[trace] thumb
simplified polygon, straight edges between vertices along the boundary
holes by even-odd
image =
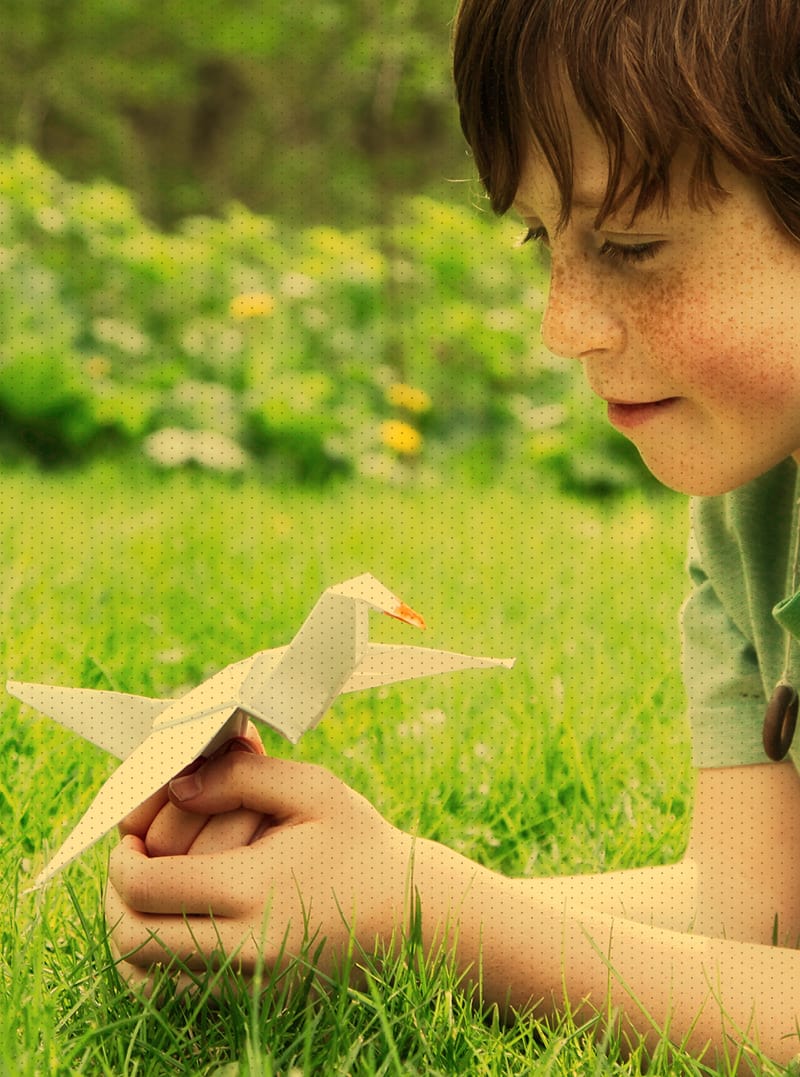
[[[193,773],[172,780],[169,785],[169,797],[173,804],[191,812],[212,815],[244,808],[272,816],[276,822],[301,821],[318,818],[341,803],[342,795],[347,787],[324,768],[313,764],[301,763],[234,750],[209,761]]]

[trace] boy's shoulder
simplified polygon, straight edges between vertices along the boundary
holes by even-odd
[[[795,509],[798,493],[798,469],[793,459],[789,458],[758,478],[726,494],[710,497],[691,498],[691,517],[693,548],[705,576],[709,578],[737,623],[750,622],[754,614],[759,617],[770,614],[773,605],[785,597],[796,525]]]
[[[700,542],[704,555],[730,556],[734,549],[744,556],[757,555],[762,545],[775,550],[777,541],[782,545],[792,528],[796,498],[800,492],[798,488],[798,468],[793,459],[788,458],[764,474],[728,493],[716,496],[691,497],[691,518],[693,530]]]

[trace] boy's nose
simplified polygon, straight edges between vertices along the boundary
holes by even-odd
[[[604,288],[596,281],[587,280],[585,275],[573,267],[552,267],[549,292],[541,327],[543,343],[552,353],[565,358],[581,359],[598,352],[616,352],[624,345],[624,326],[608,304]]]

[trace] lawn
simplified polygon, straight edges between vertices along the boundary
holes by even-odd
[[[259,649],[288,641],[323,588],[368,569],[425,616],[429,627],[424,637],[386,618],[372,618],[372,638],[518,658],[512,672],[465,673],[346,697],[296,749],[264,730],[266,750],[325,763],[374,802],[389,819],[509,874],[567,873],[669,861],[679,855],[687,833],[691,782],[678,663],[677,610],[687,587],[682,573],[687,505],[673,495],[630,493],[610,502],[565,497],[535,472],[510,474],[498,485],[381,487],[349,483],[320,490],[292,489],[183,472],[160,474],[103,462],[78,472],[9,471],[1,476],[3,669],[14,678],[166,696]],[[616,1034],[565,1019],[551,1029],[525,1018],[506,1028],[469,1007],[445,958],[424,960],[411,943],[372,967],[363,992],[335,986],[323,1002],[283,997],[279,985],[256,1000],[226,994],[222,1002],[163,1000],[159,1006],[131,1000],[115,977],[105,943],[100,901],[110,837],[36,895],[21,892],[75,823],[114,761],[8,697],[0,737],[0,820],[2,872],[0,1071],[17,1074],[366,1074],[643,1072],[640,1051],[623,1063]],[[664,1047],[648,1072],[703,1072],[703,1067]]]

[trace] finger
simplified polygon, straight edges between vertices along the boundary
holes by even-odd
[[[211,834],[202,839],[202,834],[209,821],[209,814],[191,811],[192,806],[180,808],[169,802],[154,819],[146,838],[147,851],[150,856],[184,855],[189,853],[199,839],[201,844],[194,852],[217,852],[248,844],[257,828],[253,813],[244,814],[231,812],[224,813],[225,822],[215,825]],[[258,747],[247,736],[235,736],[224,743],[210,758],[214,759],[232,752],[244,752],[264,756],[263,747],[256,736]],[[249,723],[249,733],[255,733],[254,727]]]
[[[250,844],[256,834],[260,832],[265,819],[262,813],[246,809],[240,809],[210,817],[187,851],[191,856],[213,854],[227,851]]]
[[[172,781],[169,785],[170,800],[187,810],[212,814],[246,808],[271,816],[280,822],[316,819],[358,797],[326,769],[317,765],[237,752],[231,752],[208,763],[193,774]]]
[[[114,962],[114,967],[117,973],[134,995],[140,995],[147,999],[151,998],[161,981],[162,973],[158,967],[154,970],[142,968],[124,959],[115,945],[113,937],[109,936],[108,943]]]
[[[200,993],[205,997],[209,995],[216,998],[225,997],[221,984],[217,981],[209,982],[204,970],[193,972],[180,972],[176,974],[173,969],[167,968],[160,962],[147,968],[141,967],[124,960],[118,960],[115,965],[118,975],[122,978],[133,995],[147,999],[160,996],[166,985],[171,985],[176,997],[186,994],[192,995]]]
[[[135,825],[120,830],[123,834],[133,832],[146,837],[147,850],[150,856],[185,855],[206,826],[208,815],[179,809],[169,802],[165,787],[137,809],[137,816],[133,821]],[[253,722],[248,722],[242,735],[231,738],[215,752],[212,759],[233,751],[241,751],[263,756],[265,751]],[[197,771],[206,760],[202,755],[182,771],[177,777],[185,776]],[[216,850],[233,847],[237,843],[232,836],[228,845],[220,834],[221,842],[208,845]]]
[[[234,736],[225,741],[219,748],[210,755],[209,759],[215,759],[232,751],[241,751],[264,756],[265,753],[260,740],[254,741],[248,737],[244,736]]]
[[[169,803],[168,786],[163,786],[149,797],[120,822],[118,828],[121,836],[128,834],[135,834],[144,838],[155,819],[165,804]]]
[[[231,743],[237,742],[258,754],[265,754],[262,742],[256,726],[243,709],[237,708],[226,723],[226,738],[214,752],[209,754],[211,758],[223,753]]]
[[[256,726],[252,721],[248,720],[246,728],[243,735],[245,740],[255,749],[256,754],[265,755],[265,750],[260,735]]]
[[[109,880],[125,905],[138,914],[158,914],[170,916],[191,915],[225,917],[239,917],[255,907],[262,906],[269,898],[259,874],[253,870],[255,853],[253,846],[213,855],[148,857],[141,839],[129,835],[112,851],[109,863]]]
[[[146,856],[146,848],[144,840],[137,835],[124,835],[120,843],[123,844],[128,848],[134,852],[142,854]]]
[[[169,800],[166,785],[155,792],[121,821],[118,828],[121,836],[132,833],[144,838],[164,806]],[[235,744],[241,744],[243,750],[248,750],[258,755],[264,755],[265,751],[257,728],[253,722],[248,720],[241,735],[228,741],[217,754],[230,750]],[[197,770],[206,761],[204,756],[200,756],[180,772],[182,776]],[[185,851],[203,827],[195,822],[194,833],[187,843]],[[155,834],[154,839],[159,849],[169,848],[161,844],[161,834]],[[168,855],[168,853],[153,851],[153,855]],[[193,829],[189,826],[187,832]],[[176,848],[173,852],[181,851]]]
[[[147,831],[145,842],[148,856],[184,855],[188,852],[206,825],[209,818],[207,814],[200,814],[176,808],[168,799]]]
[[[119,823],[119,831],[122,837],[130,832],[144,838],[161,809],[168,803],[167,786],[163,786],[144,801]],[[178,777],[189,774],[201,767],[207,759],[202,755],[180,771]]]
[[[128,907],[113,886],[108,886],[105,900],[105,913],[110,932],[109,946],[122,974],[128,982],[141,983],[147,976],[142,972],[157,965],[203,972],[218,965],[226,953],[241,959],[246,954],[251,961],[256,951],[247,944],[252,935],[252,927],[245,921],[217,921],[208,916],[189,919],[181,916],[143,915]]]

